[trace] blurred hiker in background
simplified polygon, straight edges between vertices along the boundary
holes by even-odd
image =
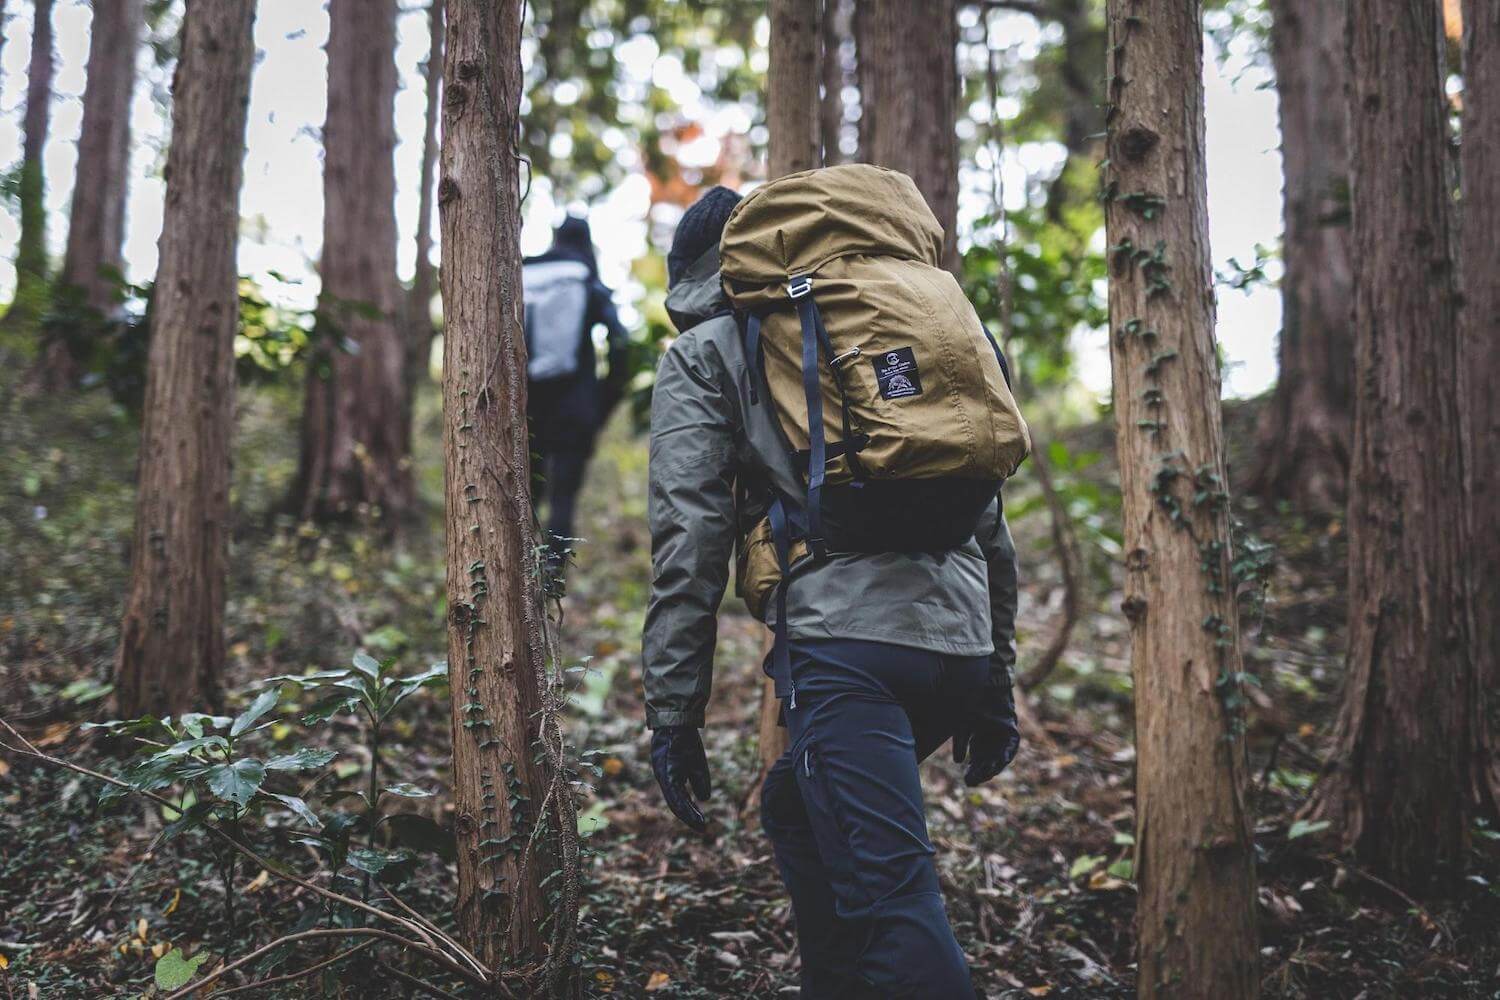
[[[523,262],[524,315],[528,382],[528,413],[533,455],[533,486],[536,505],[547,503],[546,536],[549,564],[555,574],[563,571],[572,545],[577,500],[597,434],[623,396],[628,376],[628,335],[618,317],[611,290],[601,283],[588,220],[571,214],[555,230],[550,250]],[[605,330],[606,372],[601,378],[593,333],[601,325]]]

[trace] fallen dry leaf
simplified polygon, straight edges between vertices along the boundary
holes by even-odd
[[[652,973],[645,986],[645,991],[652,992],[659,990],[666,986],[670,983],[670,977],[664,972],[657,971]]]
[[[72,724],[67,722],[56,722],[47,726],[42,735],[34,741],[36,746],[44,748],[57,746],[65,742],[73,730]]]

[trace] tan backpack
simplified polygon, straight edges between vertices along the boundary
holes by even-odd
[[[972,538],[978,519],[1030,450],[1027,427],[1012,396],[1002,355],[952,275],[940,267],[942,230],[910,177],[870,165],[845,165],[791,174],[757,189],[739,203],[726,224],[721,246],[722,279],[744,330],[755,405],[770,404],[807,480],[805,497],[771,497],[773,528],[783,521],[779,549],[798,535],[819,559],[829,551],[948,551]]]

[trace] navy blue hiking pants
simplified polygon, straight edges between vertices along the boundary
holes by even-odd
[[[884,643],[830,639],[792,642],[791,655],[795,696],[783,701],[791,748],[769,771],[762,790],[762,822],[792,900],[802,960],[802,1000],[969,1000],[974,997],[966,961],[947,920],[927,832],[918,764],[950,738],[959,709],[982,691],[989,669],[988,657],[955,657]]]

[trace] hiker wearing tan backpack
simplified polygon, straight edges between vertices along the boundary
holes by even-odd
[[[971,786],[1006,768],[1019,744],[1011,687],[1016,589],[1015,556],[997,494],[1029,450],[1027,431],[1010,391],[1004,359],[951,275],[939,267],[943,232],[909,177],[870,165],[848,165],[790,175],[744,197],[715,187],[683,216],[669,256],[669,312],[681,334],[660,363],[652,406],[649,513],[653,545],[653,582],[642,645],[653,767],[672,812],[699,831],[711,783],[699,731],[709,699],[718,610],[735,553],[736,591],[776,635],[764,668],[774,679],[791,744],[762,787],[762,820],[795,909],[805,997],[973,997],[967,965],[946,917],[927,832],[918,764],[949,740]]]

